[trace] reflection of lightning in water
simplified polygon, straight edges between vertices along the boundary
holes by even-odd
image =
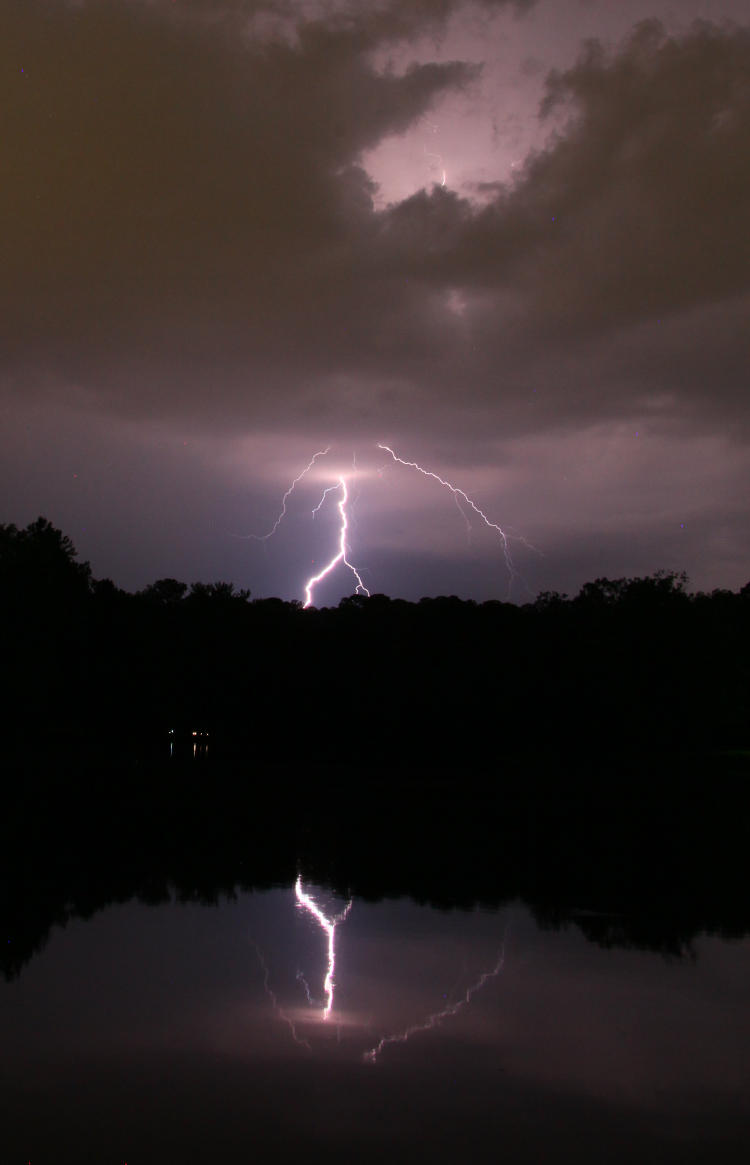
[[[270,975],[269,969],[264,959],[258,946],[254,944],[258,959],[264,974],[264,989],[270,1000],[274,1010],[281,1020],[289,1027],[292,1037],[297,1044],[305,1048],[309,1051],[313,1051],[308,1041],[298,1036],[294,1022],[281,1007],[276,996],[269,983]]]
[[[301,877],[298,877],[295,887],[295,894],[299,905],[310,912],[327,935],[328,945],[327,971],[324,982],[324,990],[326,997],[326,1004],[322,1012],[322,1019],[327,1020],[331,1012],[333,1005],[335,982],[334,978],[335,962],[335,934],[336,926],[348,916],[352,906],[352,900],[350,900],[344,910],[331,920],[326,917],[311,897],[302,888]]]
[[[301,970],[298,970],[296,976],[297,981],[301,983],[307,999],[307,1001],[311,1006],[315,1006],[315,1001],[312,996],[309,985],[304,975]]]
[[[282,501],[282,508],[273,526],[269,532],[262,536],[254,535],[247,536],[257,541],[266,541],[275,533],[286,513],[286,503],[297,485],[313,466],[318,458],[324,456],[330,451],[330,445],[326,449],[316,452],[308,464],[294,480],[283,496]]]
[[[356,580],[355,594],[362,593],[369,596],[370,593],[354,565],[347,558],[347,547],[346,538],[348,527],[348,519],[346,506],[348,499],[348,491],[345,477],[339,477],[338,483],[325,489],[320,501],[313,511],[313,515],[319,511],[327,495],[334,490],[340,489],[341,496],[337,506],[340,516],[339,541],[339,551],[318,574],[309,578],[305,586],[305,601],[302,607],[307,608],[313,604],[313,593],[315,586],[332,572],[339,563],[343,563],[350,571]]]
[[[496,532],[500,540],[505,561],[512,578],[514,578],[516,574],[510,554],[508,543],[508,538],[505,532],[498,524],[491,521],[487,516],[465,492],[437,474],[424,468],[416,462],[402,459],[387,445],[379,443],[377,447],[390,455],[396,463],[415,470],[425,476],[433,479],[452,493],[468,525],[468,519],[461,506],[459,499],[463,501],[482,521],[487,527]]]
[[[375,1063],[384,1048],[391,1044],[400,1043],[406,1043],[413,1035],[433,1029],[441,1024],[444,1019],[454,1016],[470,1002],[474,994],[479,990],[491,979],[497,977],[504,965],[505,953],[503,944],[496,963],[493,969],[482,974],[467,990],[462,998],[431,1015],[421,1023],[411,1025],[402,1032],[382,1038],[377,1045],[363,1054],[363,1058],[366,1062]]]

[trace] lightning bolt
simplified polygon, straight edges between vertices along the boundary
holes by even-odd
[[[335,982],[334,978],[335,964],[335,931],[337,926],[347,918],[352,906],[352,900],[350,900],[344,910],[332,919],[326,917],[309,894],[303,890],[301,876],[298,876],[295,886],[295,893],[299,906],[308,911],[320,925],[327,937],[327,971],[324,982],[324,990],[326,997],[326,1003],[322,1011],[322,1018],[326,1021],[329,1017],[333,1006]]]
[[[319,513],[328,495],[340,488],[340,481],[332,485],[325,488],[317,505],[313,508],[312,513],[313,518],[318,513]]]
[[[339,547],[338,552],[317,575],[310,577],[305,585],[305,601],[302,608],[309,608],[313,603],[313,593],[317,584],[331,573],[339,563],[343,563],[353,575],[356,581],[355,594],[363,593],[369,597],[369,592],[356,568],[347,558],[347,545],[346,538],[348,527],[348,518],[346,506],[348,499],[348,491],[345,477],[339,477],[338,483],[325,489],[320,501],[313,511],[313,515],[318,513],[328,494],[337,490],[341,490],[341,495],[337,505],[340,517],[339,538]]]
[[[498,976],[504,966],[505,954],[504,942],[495,965],[491,970],[483,973],[467,990],[464,996],[454,1003],[447,1006],[443,1009],[430,1015],[424,1022],[411,1025],[402,1032],[384,1037],[372,1048],[363,1054],[363,1061],[375,1064],[379,1056],[388,1045],[399,1043],[406,1043],[413,1035],[431,1030],[440,1025],[444,1019],[452,1017],[469,1004],[474,994],[478,991],[490,980]]]
[[[257,541],[265,542],[274,535],[280,524],[286,514],[286,504],[296,486],[312,468],[318,458],[325,456],[330,450],[330,444],[326,449],[318,451],[314,454],[310,461],[302,471],[294,480],[283,496],[281,510],[272,528],[266,534],[261,536],[253,534],[246,536]]]
[[[369,596],[370,592],[357,568],[349,558],[348,533],[354,522],[353,510],[357,498],[349,495],[349,475],[339,474],[332,483],[324,488],[317,504],[312,511],[313,519],[319,514],[330,494],[338,494],[337,506],[339,517],[338,549],[322,569],[308,579],[304,586],[304,609],[313,606],[315,587],[342,563],[355,579],[355,593]],[[391,447],[379,442],[376,447],[390,456],[394,462],[432,479],[451,493],[458,511],[465,523],[469,540],[472,532],[471,513],[475,515],[499,538],[506,566],[509,573],[509,589],[519,577],[511,557],[509,539],[513,538],[535,553],[542,553],[512,530],[507,533],[500,525],[492,521],[465,491],[439,475],[415,462],[401,458]],[[287,513],[287,504],[296,487],[310,471],[318,459],[328,455],[331,445],[317,451],[284,493],[280,511],[271,529],[264,535],[247,535],[243,536],[264,543],[275,534]],[[352,472],[357,473],[356,453],[352,453]]]
[[[498,535],[502,548],[505,562],[512,579],[516,577],[516,572],[511,557],[506,533],[498,524],[491,521],[488,517],[465,492],[437,474],[424,468],[416,462],[402,459],[391,448],[384,444],[378,443],[377,448],[387,452],[396,463],[415,470],[423,475],[436,481],[451,492],[470,530],[470,524],[467,516],[462,509],[461,502],[465,503],[467,507],[477,515],[486,526]]]

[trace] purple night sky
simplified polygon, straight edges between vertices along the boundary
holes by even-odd
[[[750,579],[747,377],[750,366],[750,22],[746,0],[483,0],[5,0],[0,11],[3,260],[0,264],[0,521],[24,525],[41,513],[69,535],[96,575],[133,590],[161,577],[232,581],[259,596],[303,597],[304,580],[336,552],[336,504],[310,515],[324,488],[345,473],[352,498],[350,553],[370,590],[415,599],[426,593],[523,600],[545,589],[575,592],[587,579],[685,569],[693,589],[738,588]],[[495,532],[463,518],[447,490],[388,459],[379,443],[453,481],[507,531],[518,578],[510,579]],[[278,535],[263,544],[286,490],[317,450],[332,447],[292,493]],[[322,605],[352,591],[352,576],[343,570],[318,595]]]

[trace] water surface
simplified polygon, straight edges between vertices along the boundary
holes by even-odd
[[[211,906],[123,904],[53,930],[46,948],[0,991],[3,1161],[44,1162],[247,1162],[259,1153],[296,1161],[316,1151],[329,1160],[480,1160],[535,1161],[575,1153],[577,1161],[741,1161],[750,1153],[747,1094],[750,1059],[750,942],[700,937],[688,959],[670,959],[637,950],[601,948],[586,941],[578,927],[541,931],[521,904],[496,910],[440,911],[403,899],[373,903],[336,897],[305,881]]]

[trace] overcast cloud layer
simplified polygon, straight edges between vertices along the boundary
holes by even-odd
[[[41,511],[68,531],[96,572],[133,587],[164,575],[229,578],[258,592],[297,598],[312,557],[320,564],[335,541],[335,512],[311,522],[309,499],[356,458],[358,506],[351,556],[364,564],[370,589],[408,596],[449,591],[481,598],[506,596],[509,580],[497,538],[475,523],[470,537],[446,490],[392,463],[375,447],[379,441],[457,482],[514,535],[515,598],[547,588],[574,589],[591,576],[687,568],[696,587],[739,586],[750,577],[746,390],[750,341],[750,29],[732,4],[705,6],[717,19],[673,27],[654,14],[625,32],[611,5],[400,3],[319,5],[121,0],[7,0],[0,12],[0,180],[3,452],[1,520],[25,523]],[[492,108],[493,84],[515,64],[513,125],[530,126],[519,158],[487,157],[487,133],[510,112]],[[268,530],[286,488],[318,448],[334,447],[300,486],[277,540],[262,545],[235,535]],[[561,13],[602,24],[599,40],[571,45],[549,34]],[[409,151],[425,171],[407,197],[395,162]],[[462,179],[453,185],[448,150],[461,138]],[[346,575],[322,602],[350,591]]]

